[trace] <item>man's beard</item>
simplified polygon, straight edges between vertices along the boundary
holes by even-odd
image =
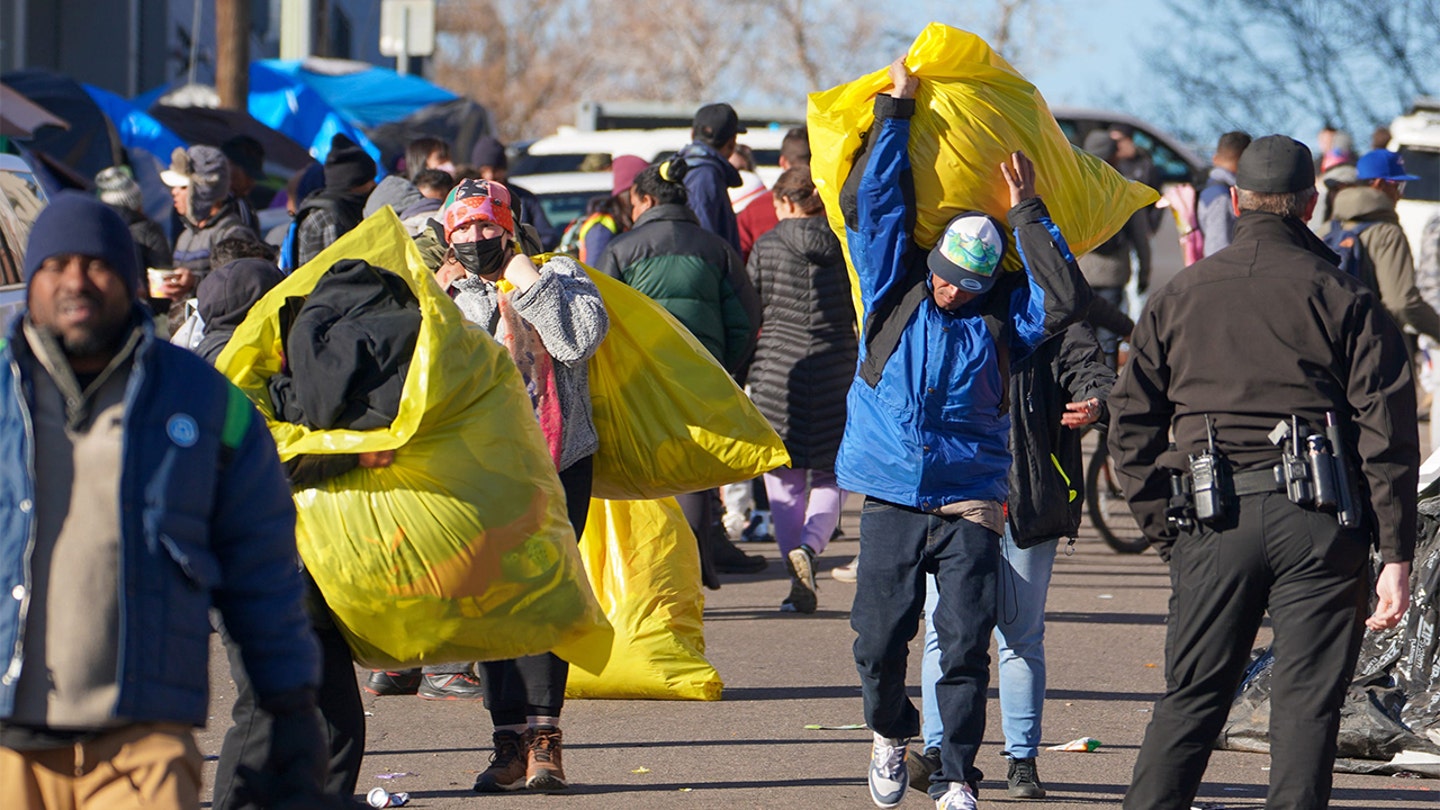
[[[50,333],[60,345],[67,357],[71,359],[87,359],[104,356],[118,350],[131,323],[130,315],[128,309],[122,313],[117,313],[113,320],[103,320],[92,327],[71,330],[68,335],[52,327],[46,327],[46,331]],[[105,305],[103,299],[95,298],[90,302],[103,312]]]

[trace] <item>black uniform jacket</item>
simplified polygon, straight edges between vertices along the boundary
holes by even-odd
[[[1165,554],[1176,536],[1162,515],[1169,493],[1168,468],[1184,469],[1185,456],[1202,452],[1206,444],[1205,414],[1211,416],[1217,448],[1237,472],[1272,467],[1281,453],[1266,437],[1279,420],[1294,415],[1318,428],[1329,410],[1337,413],[1344,428],[1350,458],[1360,466],[1361,501],[1369,506],[1369,524],[1385,562],[1410,561],[1415,540],[1419,450],[1413,380],[1402,335],[1373,292],[1337,271],[1334,254],[1297,219],[1246,211],[1237,221],[1233,244],[1184,270],[1150,298],[1133,332],[1132,354],[1111,395],[1110,446],[1125,493],[1147,537]],[[1166,452],[1173,435],[1176,451]]]

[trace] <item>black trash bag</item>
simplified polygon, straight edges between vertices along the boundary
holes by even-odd
[[[1440,496],[1420,502],[1419,534],[1411,578],[1411,600],[1405,618],[1397,627],[1381,632],[1366,631],[1358,658],[1355,675],[1348,689],[1337,740],[1336,771],[1356,773],[1415,773],[1440,779],[1440,761],[1426,763],[1427,755],[1440,757],[1440,662],[1437,658],[1437,617],[1440,613]],[[1256,650],[1217,743],[1217,748],[1255,752],[1269,752],[1270,695],[1274,658],[1268,647]],[[1391,762],[1404,751],[1406,757],[1399,762]]]

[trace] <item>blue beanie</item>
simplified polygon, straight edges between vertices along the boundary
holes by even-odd
[[[139,273],[136,247],[128,227],[116,212],[94,197],[76,191],[64,191],[52,198],[36,219],[29,235],[23,270],[23,281],[28,286],[34,274],[46,259],[62,254],[77,254],[105,260],[124,283],[133,296],[137,287]]]

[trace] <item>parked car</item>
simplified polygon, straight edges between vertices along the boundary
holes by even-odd
[[[1392,139],[1387,147],[1403,156],[1406,171],[1421,178],[1407,183],[1403,198],[1395,206],[1401,225],[1408,237],[1413,255],[1418,259],[1421,254],[1420,238],[1426,224],[1440,212],[1440,98],[1422,98],[1417,100],[1408,113],[1394,119],[1390,125]]]
[[[49,201],[32,168],[19,156],[0,153],[0,329],[7,325],[14,313],[23,307],[25,295],[21,282],[24,253],[31,227],[39,213]]]
[[[574,171],[565,171],[510,177],[509,181],[524,188],[537,196],[548,221],[558,229],[563,229],[571,222],[585,213],[588,203],[592,198],[610,193],[612,186],[612,177],[609,171],[584,172]]]
[[[1133,127],[1135,144],[1149,152],[1161,176],[1163,183],[1203,183],[1209,172],[1209,162],[1203,159],[1177,139],[1151,123],[1127,114],[1108,110],[1059,107],[1051,111],[1067,138],[1077,146],[1082,145],[1086,136],[1093,130],[1110,128],[1118,123]]]

